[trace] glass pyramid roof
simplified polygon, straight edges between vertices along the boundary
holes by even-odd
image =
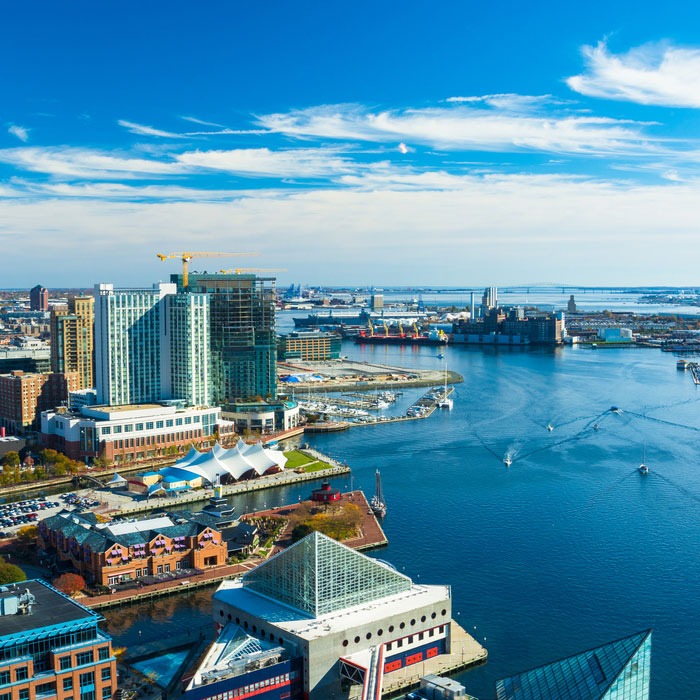
[[[556,662],[497,681],[496,696],[498,700],[648,700],[649,692],[651,649],[651,629]]]
[[[316,618],[326,614],[410,590],[412,585],[410,578],[397,572],[387,565],[358,552],[318,532],[314,532],[243,576],[241,583],[250,590],[301,610]]]

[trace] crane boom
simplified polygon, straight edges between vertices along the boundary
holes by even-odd
[[[213,257],[226,257],[249,256],[260,255],[256,252],[235,253],[223,252],[211,252],[196,251],[192,252],[179,252],[167,254],[156,253],[157,257],[162,261],[179,258],[182,263],[182,278],[183,288],[187,289],[189,285],[189,264],[194,258]]]

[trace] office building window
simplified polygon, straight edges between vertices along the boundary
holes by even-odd
[[[1,672],[0,673],[0,687],[4,687],[9,686],[10,682],[11,682],[10,675],[10,671],[3,671]]]
[[[111,679],[111,670],[108,666],[107,668],[103,668],[101,671],[101,677],[102,681],[106,681]]]
[[[111,686],[107,686],[102,688],[102,700],[108,700],[110,699],[112,695],[112,691]]]
[[[73,677],[63,678],[63,689],[64,691],[68,691],[73,689]]]
[[[99,656],[99,660],[105,660],[109,658],[109,647],[100,647],[98,651]]]
[[[71,668],[71,657],[69,656],[65,656],[60,658],[60,670],[66,670]]]
[[[89,687],[94,686],[94,672],[88,672],[80,674],[80,684],[81,688]]]
[[[19,681],[28,679],[28,667],[24,666],[25,667],[20,667],[15,669],[16,681]]]
[[[93,662],[94,658],[92,650],[91,651],[83,652],[77,654],[76,659],[77,666],[81,666],[90,664]]]

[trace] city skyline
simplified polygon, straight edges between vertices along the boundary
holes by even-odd
[[[700,9],[688,3],[683,9],[625,2],[613,6],[597,1],[575,9],[544,1],[526,7],[470,7],[467,3],[443,2],[429,9],[423,3],[330,5],[268,3],[264,9],[214,2],[195,15],[186,3],[122,4],[118,10],[78,2],[70,13],[48,2],[9,8],[0,53],[6,66],[0,135],[0,235],[4,262],[1,287],[76,287],[107,278],[120,287],[170,277],[180,265],[158,261],[155,252],[196,251],[260,252],[260,257],[197,261],[197,270],[244,267],[278,270],[279,283],[474,286],[560,281],[575,285],[697,285],[694,267],[698,153],[695,134],[700,94],[700,41],[693,32]]]

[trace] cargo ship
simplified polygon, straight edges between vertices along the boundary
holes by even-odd
[[[361,331],[354,339],[355,344],[380,344],[403,345],[414,345],[443,346],[447,344],[449,340],[448,335],[441,331],[432,331],[422,334],[374,334]]]

